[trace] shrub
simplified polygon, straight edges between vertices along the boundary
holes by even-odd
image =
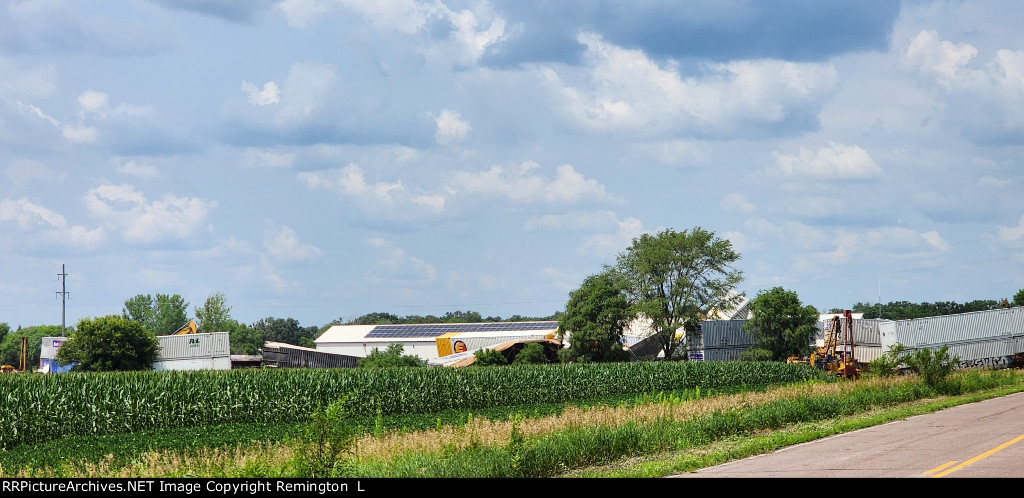
[[[900,365],[902,364],[906,355],[907,349],[904,345],[898,343],[892,346],[880,356],[869,363],[868,370],[872,375],[882,377],[889,377],[900,373],[901,369]]]
[[[403,355],[404,348],[402,344],[391,344],[386,351],[381,351],[377,348],[373,348],[371,352],[367,357],[358,359],[357,364],[358,368],[410,367],[424,366],[426,363],[417,356],[407,355]]]
[[[480,349],[475,352],[474,355],[476,359],[474,363],[475,365],[482,366],[507,365],[508,362],[504,355],[500,352],[492,349]]]
[[[910,370],[922,377],[926,384],[930,386],[934,386],[947,378],[954,368],[955,364],[959,361],[958,357],[949,355],[948,350],[948,345],[944,345],[936,350],[925,348],[909,353],[903,355],[903,361]]]
[[[351,451],[356,438],[360,430],[358,426],[352,422],[351,413],[346,407],[348,395],[333,402],[325,409],[315,411],[302,429],[297,448],[296,468],[303,477],[322,478],[332,478],[347,477],[352,468]]]
[[[739,354],[738,359],[741,361],[772,361],[774,358],[774,354],[769,350],[755,347],[743,352]]]
[[[548,360],[545,354],[543,345],[539,343],[528,343],[523,348],[515,357],[512,363],[515,364],[537,364],[548,363]]]

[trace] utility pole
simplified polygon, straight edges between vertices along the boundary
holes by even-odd
[[[58,275],[58,279],[61,280],[62,286],[62,290],[56,292],[56,295],[61,297],[62,301],[62,336],[66,335],[65,329],[66,329],[65,321],[66,301],[69,293],[66,289],[66,281],[67,273],[66,275],[64,264],[62,264],[62,272]]]

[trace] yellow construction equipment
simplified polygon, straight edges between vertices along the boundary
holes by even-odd
[[[20,348],[19,367],[17,368],[11,365],[0,365],[0,373],[18,373],[27,371],[27,337],[21,337]]]
[[[862,371],[858,368],[854,355],[852,320],[852,314],[851,310],[844,310],[845,321],[838,316],[833,317],[831,324],[824,332],[823,345],[816,348],[807,359],[794,356],[788,358],[786,363],[802,363],[809,364],[826,371],[843,379],[859,379]]]
[[[194,334],[198,333],[198,327],[194,320],[190,319],[188,323],[180,328],[179,330],[171,335],[179,335]]]

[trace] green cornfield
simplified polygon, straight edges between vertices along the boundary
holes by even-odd
[[[419,413],[436,413],[451,409],[472,409],[538,403],[558,403],[610,395],[702,388],[767,385],[830,378],[819,371],[805,366],[770,362],[648,362],[640,363],[541,365],[452,369],[441,368],[353,369],[268,369],[250,370],[78,373],[39,375],[0,375],[0,449],[71,436],[127,433],[144,429],[194,427],[233,423],[302,422],[312,412],[348,394],[349,410],[356,415]]]

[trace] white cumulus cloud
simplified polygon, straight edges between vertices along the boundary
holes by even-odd
[[[881,176],[884,172],[873,160],[867,151],[857,146],[830,142],[829,146],[813,151],[803,148],[796,154],[784,154],[774,151],[777,169],[782,175],[789,176],[807,177],[814,179],[828,179],[845,180],[866,179]]]
[[[973,60],[979,50],[968,44],[957,44],[944,40],[940,40],[936,31],[932,30],[921,30],[910,42],[905,53],[905,61],[909,66],[918,70],[934,74],[942,82],[948,84],[952,82],[963,74],[962,68]]]
[[[280,103],[280,91],[276,83],[272,81],[268,82],[263,85],[262,89],[247,81],[243,81],[241,85],[241,90],[247,94],[249,103],[255,106],[263,106]]]
[[[8,199],[0,199],[0,224],[12,221],[16,224],[22,232],[37,235],[42,242],[88,248],[95,247],[105,239],[105,232],[102,227],[91,229],[78,225],[70,225],[64,216],[54,211],[25,199],[14,200]]]
[[[447,145],[459,142],[464,139],[471,129],[470,124],[460,116],[459,112],[448,109],[443,109],[439,115],[435,118],[436,127],[435,138],[436,142],[441,145]]]
[[[1019,240],[1024,234],[1024,214],[1020,218],[1018,225],[1011,227],[1001,226],[998,228],[999,236],[1004,239],[1009,240]]]
[[[618,202],[618,198],[608,192],[604,186],[595,180],[586,178],[571,165],[565,164],[557,167],[553,178],[546,178],[535,173],[539,165],[533,162],[525,162],[517,168],[508,168],[496,165],[485,171],[473,172],[458,171],[449,182],[449,188],[455,192],[476,195],[483,195],[506,198],[518,202],[574,203],[584,201],[609,201]]]
[[[626,132],[657,135],[680,130],[726,133],[745,126],[781,123],[797,108],[818,105],[818,101],[835,86],[838,76],[836,70],[829,64],[798,63],[778,60],[744,60],[705,65],[701,75],[685,77],[675,61],[657,62],[641,51],[622,48],[605,41],[597,34],[581,33],[577,41],[586,46],[585,57],[591,85],[568,86],[562,83],[560,75],[552,68],[541,69],[541,75],[555,90],[563,111],[569,119],[588,130],[601,133]]]
[[[286,226],[278,227],[268,225],[264,234],[264,246],[270,256],[277,262],[291,263],[308,260],[320,255],[323,251],[314,245],[302,243],[294,230]]]
[[[176,197],[168,195],[160,200],[149,202],[143,193],[126,184],[118,185],[105,184],[89,190],[83,198],[87,211],[111,229],[119,230],[124,240],[136,243],[151,243],[166,240],[179,240],[188,238],[206,220],[211,210],[217,205],[216,201],[187,197]]]

